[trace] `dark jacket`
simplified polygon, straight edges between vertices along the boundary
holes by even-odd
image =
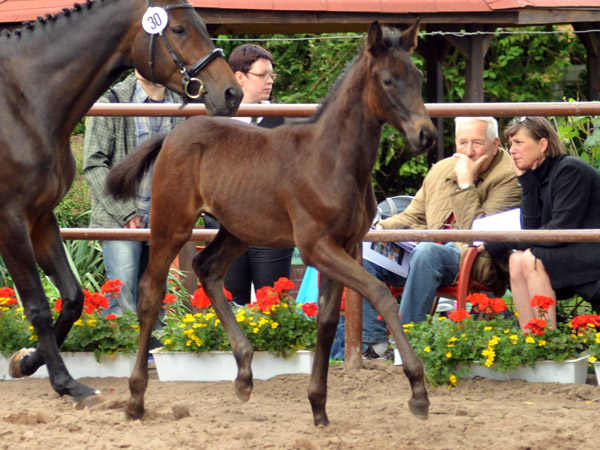
[[[600,174],[592,167],[580,158],[566,155],[547,159],[536,169],[527,171],[518,178],[522,188],[521,224],[523,229],[600,229]],[[600,280],[600,242],[571,243],[541,242],[532,243],[485,243],[487,252],[496,257],[510,249],[524,250],[530,248],[533,254],[542,261],[549,275],[553,289],[566,288]]]

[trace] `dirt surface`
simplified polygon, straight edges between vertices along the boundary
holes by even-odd
[[[127,378],[82,379],[85,383],[102,390],[107,401],[93,410],[75,411],[68,397],[59,397],[51,388],[47,379],[0,380],[0,449],[64,448],[93,450],[100,449],[384,449],[566,449],[597,448],[600,419],[600,390],[593,375],[588,376],[588,385],[571,385],[532,383],[520,381],[501,382],[479,379],[461,381],[456,389],[430,388],[431,411],[428,421],[417,420],[408,411],[409,385],[400,368],[383,361],[367,361],[361,371],[351,372],[340,366],[331,366],[329,377],[328,413],[331,425],[327,427],[315,427],[306,395],[309,375],[284,375],[265,381],[256,380],[252,399],[245,404],[237,400],[231,383],[160,382],[153,370],[146,398],[146,415],[142,421],[126,421],[122,409],[128,397]]]

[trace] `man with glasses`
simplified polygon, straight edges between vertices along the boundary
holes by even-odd
[[[251,283],[256,290],[266,286],[272,286],[281,277],[291,278],[291,263],[293,248],[278,249],[256,246],[252,246],[235,261],[228,270],[225,277],[225,288],[232,293],[232,302],[241,305],[248,304],[251,300]],[[275,80],[277,76],[273,71],[273,57],[266,49],[254,44],[245,44],[235,48],[231,54],[228,62],[235,76],[243,91],[242,103],[267,103]],[[264,128],[273,128],[283,123],[283,118],[279,117],[234,117],[236,119],[255,124]],[[209,228],[217,228],[219,223],[210,216],[204,216],[205,225]]]
[[[451,157],[441,160],[430,169],[414,199],[404,211],[376,224],[376,229],[471,229],[475,219],[519,207],[521,191],[510,163],[510,157],[507,152],[499,149],[498,122],[492,117],[456,117],[455,122],[455,139],[456,153]],[[457,277],[461,261],[467,249],[463,244],[450,242],[444,243],[420,242],[411,255],[408,277],[404,278],[366,260],[362,264],[368,272],[392,286],[404,286],[400,307],[401,320],[404,324],[424,320],[431,310],[438,286],[453,284]],[[365,357],[376,358],[381,356],[387,348],[387,331],[384,321],[377,321],[377,314],[367,302],[363,300],[363,344],[366,349]],[[472,275],[477,281],[494,288],[507,285],[507,274],[484,251],[475,262]]]

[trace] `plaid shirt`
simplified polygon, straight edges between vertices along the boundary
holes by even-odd
[[[109,170],[135,148],[137,140],[141,140],[150,133],[152,128],[148,118],[139,118],[118,116],[112,117],[92,116],[87,120],[84,143],[84,151],[83,174],[91,188],[92,194],[92,212],[89,227],[120,228],[136,215],[142,216],[147,227],[149,208],[149,196],[150,178],[145,179],[139,191],[138,198],[134,200],[118,201],[105,191],[105,181]],[[136,79],[133,73],[113,88],[113,92],[121,103],[130,103],[147,99],[138,94],[136,98]],[[161,130],[167,131],[186,118],[172,118],[164,121],[165,125]],[[172,102],[180,102],[180,97],[167,91]],[[101,103],[108,103],[109,99],[105,95],[97,101]]]

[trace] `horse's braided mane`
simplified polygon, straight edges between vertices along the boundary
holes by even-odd
[[[60,16],[70,16],[72,11],[78,12],[82,10],[82,4],[76,2],[71,9],[63,8],[61,12],[57,14],[52,14],[48,13],[45,17],[38,16],[36,21],[23,21],[23,28],[16,29],[11,32],[7,30],[3,30],[1,36],[9,38],[13,35],[20,37],[22,34],[23,30],[27,30],[32,31],[37,23],[43,25],[48,21],[55,21]],[[83,4],[88,10],[92,8],[93,4],[99,1],[104,3],[104,0],[86,0],[85,4]]]

